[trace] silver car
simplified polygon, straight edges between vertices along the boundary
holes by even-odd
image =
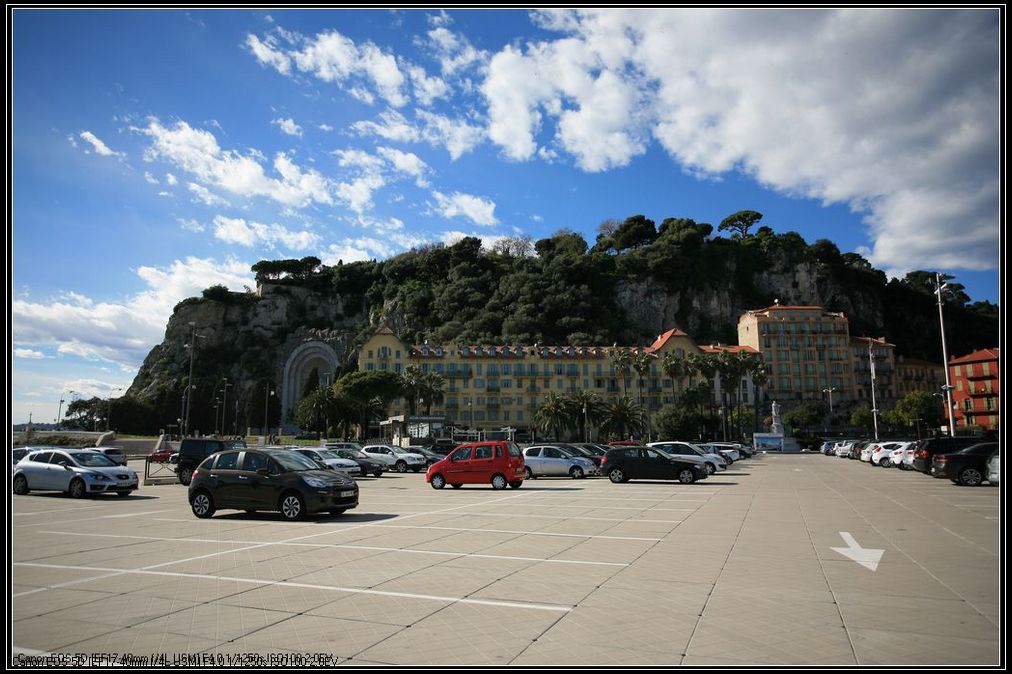
[[[366,454],[391,466],[393,471],[402,473],[410,469],[416,473],[421,471],[426,465],[426,460],[424,456],[416,453],[408,452],[401,448],[388,445],[367,445],[362,449]]]
[[[552,445],[535,445],[524,450],[524,458],[527,480],[542,476],[569,476],[575,479],[580,479],[590,475],[597,475],[597,469],[592,461],[584,457],[578,457],[560,447]]]
[[[54,490],[68,492],[73,498],[82,498],[88,494],[114,492],[121,496],[126,496],[138,488],[138,476],[134,470],[116,464],[103,454],[90,450],[45,450],[32,453],[25,457],[16,465],[13,480],[13,492],[22,496],[32,490]]]
[[[354,476],[361,475],[361,468],[357,462],[334,455],[329,452],[303,448],[294,448],[293,450],[311,459],[328,467]]]
[[[1000,481],[1000,467],[1001,459],[999,453],[996,453],[990,457],[987,463],[987,480],[993,485],[998,485]]]

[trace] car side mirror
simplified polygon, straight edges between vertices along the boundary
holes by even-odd
[[[68,464],[63,464],[63,468],[66,470],[71,471],[72,469],[72,467]]]

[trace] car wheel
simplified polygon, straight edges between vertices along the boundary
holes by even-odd
[[[692,484],[695,480],[695,476],[692,470],[688,469],[682,469],[678,474],[678,479],[680,483],[687,484]]]
[[[407,471],[407,466],[406,461],[400,460],[396,462],[395,467],[396,472],[403,473]]]
[[[381,477],[382,473],[382,471],[380,470],[378,470],[373,473],[374,477],[378,478]]]
[[[491,479],[491,485],[494,490],[504,490],[507,486],[507,481],[504,475],[497,473]]]
[[[437,474],[432,476],[430,480],[431,487],[435,489],[443,489],[446,484],[446,480],[441,474]]]
[[[120,492],[116,492],[119,497],[124,497],[129,496],[130,492],[124,491],[118,491]]]
[[[585,477],[584,472],[582,468],[578,466],[574,466],[570,471],[570,476],[574,479],[581,479]]]
[[[621,468],[612,468],[609,473],[609,479],[614,483],[620,483],[625,482],[627,478]]]
[[[24,495],[29,493],[29,487],[28,482],[24,475],[16,475],[13,481],[13,493],[19,495]]]
[[[338,508],[336,509],[332,509],[329,511],[331,515],[337,516],[341,515],[345,513],[347,509],[345,508]]]
[[[178,468],[178,474],[179,482],[185,486],[187,486],[191,483],[193,470],[190,466],[187,466]]]
[[[450,485],[455,489],[458,489],[462,487],[462,484],[460,483],[455,483]]]
[[[967,468],[959,473],[959,483],[964,486],[979,486],[983,480],[983,476],[977,469],[971,468]]]
[[[87,489],[84,481],[79,478],[75,478],[69,485],[69,494],[72,498],[79,499],[84,497],[87,493]]]
[[[532,469],[528,466],[525,466],[525,471],[526,479],[531,480],[535,479],[536,477],[533,473]]]
[[[199,518],[208,518],[212,517],[215,511],[215,507],[211,496],[206,490],[200,490],[193,495],[190,500],[191,508],[194,515]]]
[[[716,469],[713,464],[709,463],[705,464],[706,471],[708,475],[713,475],[716,471]]]
[[[290,521],[299,520],[305,518],[305,506],[302,498],[297,492],[288,492],[281,497],[280,508],[283,518]]]
[[[512,481],[514,482],[509,482],[509,486],[514,489],[518,489],[522,486],[523,482],[524,481]]]
[[[892,466],[892,463],[890,458],[883,458],[880,462],[879,466],[884,467],[888,467]]]

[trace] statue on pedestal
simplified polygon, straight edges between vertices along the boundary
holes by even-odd
[[[771,432],[775,434],[783,434],[784,431],[782,422],[780,416],[780,405],[775,401],[773,401],[771,406],[772,412],[772,427]]]

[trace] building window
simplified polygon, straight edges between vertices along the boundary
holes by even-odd
[[[396,350],[395,353],[395,357],[398,359],[402,358],[401,357],[401,352],[400,350]]]
[[[371,359],[373,358],[373,352],[374,351],[370,350],[368,352],[368,358]]]
[[[375,367],[373,363],[368,363],[366,366],[366,370],[369,371],[374,371]]]

